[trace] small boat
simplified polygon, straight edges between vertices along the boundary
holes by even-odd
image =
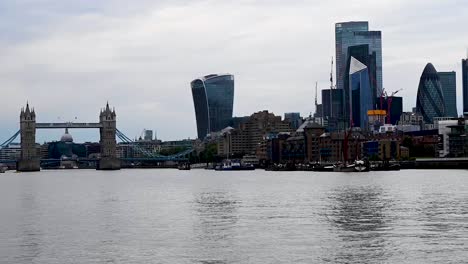
[[[181,163],[180,165],[179,163],[178,169],[181,170],[190,170],[191,168],[190,164],[188,163]]]
[[[346,165],[342,164],[338,164],[334,166],[334,172],[367,172],[369,171],[369,167],[364,161],[360,160],[356,160],[354,163]]]
[[[355,167],[354,167],[357,172],[365,172],[369,171],[370,167],[369,169],[368,163],[367,165],[366,162],[362,160],[356,160],[354,164],[355,164]]]
[[[336,172],[355,172],[355,164],[343,165],[345,164],[337,164],[339,165],[335,165],[333,171]]]
[[[247,163],[243,164],[241,164],[241,162],[233,160],[226,160],[221,164],[217,165],[215,168],[216,171],[236,171],[251,170],[255,170],[255,167],[251,164]]]
[[[313,171],[324,172],[333,172],[334,170],[334,166],[332,165],[324,166],[326,165],[316,165],[313,167]]]
[[[369,170],[376,171],[398,171],[401,169],[401,165],[398,163],[390,163],[386,162],[388,163],[379,164],[375,164],[369,168],[371,169]]]
[[[293,171],[297,170],[297,169],[295,165],[291,163],[283,164],[279,163],[281,164],[274,164],[272,165],[268,168],[265,170],[274,171]]]

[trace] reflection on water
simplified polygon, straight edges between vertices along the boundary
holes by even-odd
[[[19,226],[18,224],[19,230],[18,230],[20,238],[19,248],[20,252],[17,260],[23,262],[31,262],[40,256],[41,248],[43,245],[42,237],[43,235],[40,228],[41,222],[40,216],[41,214],[41,209],[36,192],[29,184],[26,184],[25,189],[23,189],[23,193],[20,202],[21,210],[23,221]]]
[[[422,222],[420,238],[427,241],[427,243],[438,243],[433,238],[443,238],[450,241],[454,241],[461,238],[465,235],[456,231],[467,227],[468,215],[467,201],[458,197],[454,197],[446,193],[435,193],[429,197],[423,196],[418,201],[418,205],[420,205],[417,210],[420,222]]]
[[[117,172],[79,170],[62,172],[45,171],[35,174],[8,174],[0,176],[0,263],[198,263],[215,264],[250,263],[465,263],[468,258],[468,179],[466,171],[451,171],[445,174],[439,171],[384,172],[380,173],[350,174],[299,172],[278,173],[257,171],[246,173],[239,172],[225,173],[201,170],[182,171],[172,170],[124,170]]]
[[[368,260],[387,259],[391,253],[386,248],[390,242],[383,235],[385,231],[389,229],[392,219],[387,215],[386,211],[390,210],[392,203],[391,199],[385,198],[382,188],[365,186],[366,187],[357,187],[347,186],[342,188],[334,189],[328,198],[330,203],[330,209],[328,213],[327,218],[331,225],[338,229],[338,236],[342,241],[338,243],[345,245],[336,247],[334,262],[354,262],[358,263],[364,260]]]
[[[233,246],[233,241],[235,234],[235,227],[238,220],[238,214],[237,209],[240,204],[236,198],[231,194],[224,192],[203,192],[195,195],[194,202],[194,206],[195,214],[198,219],[194,224],[194,229],[196,236],[197,242],[202,249],[201,252],[204,252],[204,256],[195,260],[200,263],[215,264],[227,263],[226,259],[212,259],[213,256],[227,256],[226,251],[230,250],[229,248]]]
[[[391,201],[382,197],[382,189],[373,187],[347,187],[333,190],[332,195],[328,198],[331,200],[332,204],[331,216],[329,218],[332,223],[345,231],[349,231],[364,232],[381,230],[388,226],[389,218],[386,218],[384,210],[391,205]]]

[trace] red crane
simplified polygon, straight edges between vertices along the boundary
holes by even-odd
[[[392,92],[390,96],[388,94],[386,91],[382,93],[384,93],[387,100],[387,124],[391,124],[391,108],[394,95],[404,89],[399,89],[399,90]],[[382,109],[382,106],[381,107]]]

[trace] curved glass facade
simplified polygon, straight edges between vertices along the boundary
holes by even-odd
[[[203,139],[209,132],[218,131],[228,126],[233,114],[234,88],[234,76],[229,74],[223,75],[208,75],[202,78],[192,81],[191,86],[194,103],[196,117],[198,138]]]
[[[335,24],[336,73],[337,79],[336,81],[337,89],[347,89],[346,81],[348,81],[347,70],[346,71],[348,61],[350,56],[354,56],[349,54],[349,47],[361,45],[368,45],[368,54],[375,54],[375,64],[374,69],[367,65],[370,69],[371,79],[375,78],[372,89],[376,89],[376,93],[379,94],[383,87],[382,66],[382,35],[381,31],[369,31],[369,26],[367,21],[354,21],[352,22],[343,22]]]
[[[445,106],[444,99],[439,76],[436,70],[432,64],[428,63],[425,68],[420,79],[418,90],[417,98],[416,107],[417,112],[423,116],[424,122],[429,123],[433,123],[434,117],[445,117]]]

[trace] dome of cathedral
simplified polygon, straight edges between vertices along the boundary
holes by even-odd
[[[73,138],[71,134],[68,133],[68,129],[66,129],[65,132],[65,134],[63,134],[60,140],[62,142],[73,142]]]

